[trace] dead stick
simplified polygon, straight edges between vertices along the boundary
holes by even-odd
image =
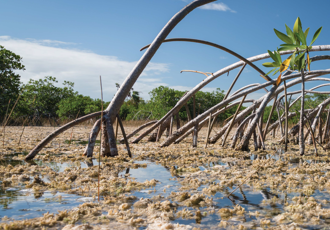
[[[11,110],[10,114],[9,114],[7,119],[3,127],[3,147],[4,149],[4,144],[5,132],[5,128],[7,124],[14,109],[21,95],[20,93],[12,109]],[[8,105],[9,107],[9,104]]]
[[[7,106],[7,108],[6,112],[3,122],[3,131],[2,129],[3,135],[3,147],[4,149],[4,145],[5,131],[5,123],[7,116],[10,103],[11,99],[10,98]]]
[[[27,121],[28,117],[23,121],[23,126],[22,124],[23,128],[23,129],[19,139],[18,145],[20,145],[21,138],[25,129],[25,122]]]
[[[234,116],[234,114],[232,115],[223,121],[223,123],[225,123],[229,120]]]
[[[100,200],[100,168],[101,154],[101,150],[102,136],[102,132],[100,132],[100,140],[99,157],[98,174],[98,203]],[[101,119],[100,130],[102,130],[103,122],[103,98],[102,81],[101,77],[100,75],[100,80],[101,96]],[[79,112],[78,113],[79,115]]]
[[[10,118],[11,115],[19,99],[21,95],[20,93],[12,109],[11,110],[11,111],[7,119],[5,125],[4,123],[4,127],[5,127]]]

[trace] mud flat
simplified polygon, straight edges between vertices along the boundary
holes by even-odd
[[[26,127],[19,145],[22,127],[6,127],[6,135],[1,137],[0,179],[1,183],[0,196],[0,229],[223,229],[322,229],[330,225],[330,170],[328,153],[321,149],[317,149],[320,156],[316,157],[312,146],[307,148],[307,155],[299,157],[298,146],[291,144],[285,154],[275,138],[266,140],[266,150],[245,152],[235,151],[228,146],[222,147],[217,143],[204,148],[205,129],[199,135],[198,148],[192,148],[190,138],[178,144],[159,149],[158,144],[144,141],[138,144],[131,144],[132,158],[128,157],[125,145],[119,144],[119,156],[114,158],[101,157],[100,166],[100,201],[98,201],[98,167],[99,163],[97,154],[91,159],[82,156],[90,127],[79,126],[74,128],[70,144],[71,130],[61,135],[40,152],[33,161],[25,162],[24,157],[35,144],[53,130],[53,127]],[[126,127],[129,133],[135,127]],[[94,152],[100,152],[97,144]],[[4,148],[2,141],[4,137]]]

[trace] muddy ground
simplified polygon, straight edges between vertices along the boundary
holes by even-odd
[[[2,189],[0,193],[1,229],[224,229],[327,229],[330,225],[330,169],[328,152],[318,147],[319,156],[316,157],[313,146],[307,146],[307,154],[300,158],[298,145],[290,144],[286,154],[278,141],[279,137],[273,138],[269,135],[266,141],[266,150],[253,151],[254,147],[251,140],[250,152],[233,151],[228,145],[221,147],[219,142],[205,147],[206,127],[199,133],[198,148],[191,148],[191,135],[181,143],[158,149],[158,143],[149,143],[143,140],[140,144],[130,144],[133,157],[129,158],[124,144],[119,144],[119,156],[114,158],[102,158],[99,166],[99,145],[95,147],[93,160],[82,156],[91,126],[79,126],[69,130],[55,139],[35,157],[33,161],[25,162],[24,157],[37,143],[54,130],[54,127],[26,127],[22,135],[23,127],[6,127],[5,135],[0,136],[0,149],[1,153],[0,177]],[[18,200],[28,197],[31,201],[45,206],[45,209],[21,208]],[[132,126],[126,126],[127,134],[136,128]],[[70,209],[64,207],[71,204]]]

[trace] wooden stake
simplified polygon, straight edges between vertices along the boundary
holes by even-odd
[[[7,116],[10,103],[11,99],[10,98],[7,106],[7,108],[6,112],[3,122],[3,131],[2,129],[3,135],[3,147],[4,149],[4,145],[5,133],[5,128],[6,120]]]
[[[187,104],[185,104],[185,107],[188,119],[188,122],[192,119],[191,116],[189,109]]]
[[[208,127],[206,139],[205,144],[205,148],[206,148],[208,143],[209,135],[211,131],[210,131],[212,119],[212,113],[210,113],[209,118]]]
[[[299,139],[300,155],[304,155],[305,151],[304,133],[304,108],[305,90],[305,86],[304,71],[302,68],[301,73],[301,80],[302,78],[301,87],[301,105],[300,118],[299,135]]]
[[[285,122],[285,147],[284,151],[287,152],[288,136],[288,109],[287,96],[287,92],[286,81],[282,82],[284,83],[284,87],[285,99],[285,119],[286,117]]]
[[[196,108],[195,95],[193,95],[193,115],[192,119],[194,119],[196,116]]]
[[[323,138],[322,138],[324,142],[327,138],[328,136],[328,130],[330,115],[330,107],[328,110],[327,116],[326,123],[324,127],[324,131]]]
[[[173,129],[173,116],[171,116],[170,126],[169,131],[169,135],[172,135]]]
[[[128,141],[126,137],[126,133],[125,132],[124,127],[120,118],[118,114],[117,115],[117,120],[120,126],[122,133],[122,134],[124,138],[125,142],[129,157],[131,158],[131,156],[132,158],[131,153]]]
[[[98,200],[100,203],[100,168],[101,154],[101,150],[102,136],[102,132],[100,132],[100,140],[99,157],[98,174]],[[100,81],[101,97],[101,121],[100,128],[102,131],[103,125],[103,97],[102,82],[101,75],[100,77]],[[78,113],[79,115],[79,112]]]
[[[160,138],[161,128],[159,125],[157,132],[156,142],[158,142]]]
[[[322,143],[322,120],[320,115],[319,119],[318,134],[319,142]]]
[[[198,123],[196,123],[194,127],[193,138],[193,147],[197,147],[197,143],[198,133]]]

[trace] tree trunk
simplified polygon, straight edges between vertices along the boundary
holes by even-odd
[[[91,157],[93,156],[93,152],[95,144],[95,142],[100,131],[101,121],[101,119],[98,119],[94,124],[94,125],[91,132],[89,136],[88,145],[86,147],[83,155],[88,156],[86,157]]]
[[[101,154],[103,157],[108,156],[110,156],[110,149],[108,140],[108,136],[106,126],[106,122],[104,121],[102,126],[102,130],[101,147]],[[87,146],[88,148],[88,145]]]
[[[186,113],[187,113],[188,122],[192,119],[191,116],[189,109],[187,104],[185,104]]]
[[[93,113],[79,118],[64,125],[59,128],[45,138],[36,146],[35,146],[25,158],[25,160],[32,160],[38,152],[55,138],[63,132],[69,129],[74,126],[79,124],[90,119],[101,115],[101,111],[99,112]]]
[[[241,123],[236,130],[235,135],[234,133],[233,140],[231,146],[231,148],[235,148],[236,143],[240,133],[241,133],[245,126],[247,122],[255,116],[255,113],[252,114],[244,119],[242,123],[241,121]]]
[[[111,122],[110,119],[106,119],[105,117],[106,123],[106,128],[108,137],[108,141],[110,149],[110,156],[112,156],[113,157],[118,155],[117,145],[116,144],[116,140],[113,127]]]

